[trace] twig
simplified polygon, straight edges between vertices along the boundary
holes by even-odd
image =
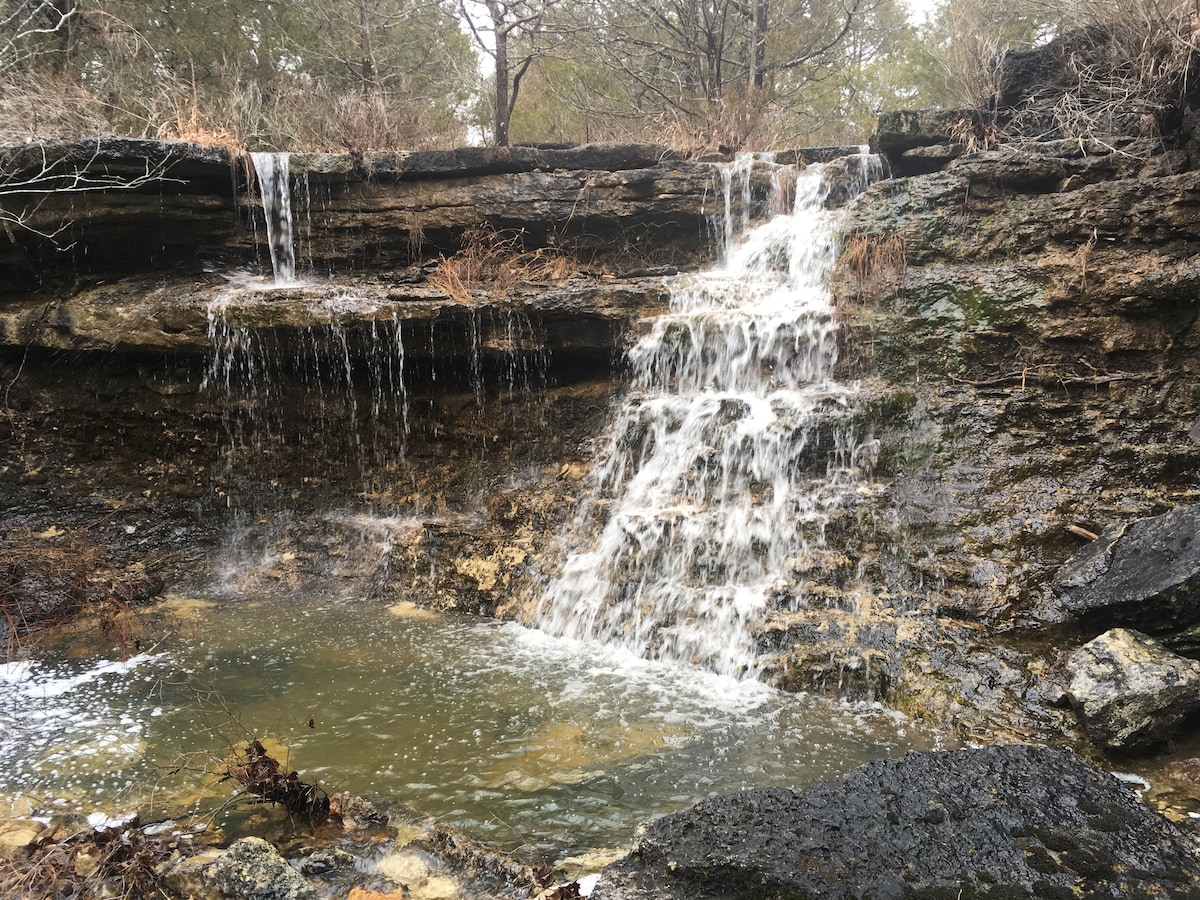
[[[1026,383],[1043,384],[1079,385],[1096,386],[1112,383],[1150,381],[1158,377],[1157,375],[1126,373],[1088,376],[1044,375],[1029,372],[1029,369],[1007,373],[990,379],[972,380],[949,376],[950,381],[974,387],[993,387],[1016,383],[1024,387]]]

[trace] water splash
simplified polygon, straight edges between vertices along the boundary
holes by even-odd
[[[789,602],[787,577],[793,560],[809,545],[822,543],[825,525],[853,489],[874,446],[850,422],[852,388],[834,381],[838,334],[826,282],[838,250],[836,216],[825,208],[832,184],[823,166],[812,166],[794,178],[792,208],[737,238],[733,225],[725,226],[726,260],[721,269],[675,281],[669,312],[650,321],[646,332],[629,353],[633,382],[594,465],[590,489],[571,534],[596,535],[574,550],[544,592],[535,623],[554,634],[616,643],[648,657],[697,663],[722,674],[752,677],[757,674],[754,629],[772,602]],[[721,174],[728,220],[748,207],[752,165],[742,159]],[[865,155],[856,178],[860,190],[870,177]]]
[[[251,155],[258,179],[274,276],[276,284],[292,284],[296,282],[296,265],[290,179],[289,174],[289,157],[288,153],[255,152]]]

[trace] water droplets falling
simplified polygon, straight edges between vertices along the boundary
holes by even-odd
[[[233,468],[248,470],[246,474],[266,480],[285,475],[323,480],[350,477],[360,480],[365,493],[378,489],[377,479],[404,471],[410,424],[410,403],[405,352],[406,324],[396,315],[343,325],[333,316],[340,297],[326,298],[330,322],[288,330],[262,329],[229,321],[229,306],[239,295],[235,288],[228,297],[208,308],[209,332],[213,349],[203,386],[223,398],[227,476]]]
[[[750,161],[740,160],[721,174],[725,193],[727,257],[722,269],[675,280],[669,312],[653,319],[629,355],[634,379],[593,469],[590,496],[584,501],[574,533],[586,535],[548,586],[536,615],[537,624],[555,634],[621,644],[645,656],[698,663],[726,675],[754,676],[757,670],[754,629],[771,603],[785,599],[789,562],[809,544],[822,542],[825,524],[853,487],[867,449],[848,419],[853,390],[833,380],[838,338],[826,283],[838,246],[835,216],[824,207],[830,188],[821,166],[813,166],[795,178],[792,209],[737,238],[731,221],[749,206]]]

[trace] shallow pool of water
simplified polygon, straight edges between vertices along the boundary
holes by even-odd
[[[401,799],[483,840],[555,856],[631,844],[637,822],[713,794],[753,785],[799,786],[836,776],[867,760],[931,744],[905,720],[876,709],[847,707],[721,678],[683,667],[647,663],[603,647],[561,640],[510,623],[435,615],[404,606],[389,609],[372,602],[263,598],[231,600],[200,596],[173,599],[157,610],[164,636],[153,648],[122,663],[92,658],[8,665],[0,705],[0,792],[82,809],[146,803],[145,790],[153,784],[157,803],[211,811],[231,789],[212,776],[231,743],[253,736],[277,739],[287,765],[329,790]]]

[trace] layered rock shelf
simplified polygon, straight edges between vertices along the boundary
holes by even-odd
[[[86,522],[119,564],[146,564],[161,581],[203,575],[229,509],[251,509],[262,523],[284,508],[312,510],[337,497],[414,515],[393,561],[350,559],[330,526],[278,516],[260,579],[282,586],[336,555],[339,590],[378,599],[513,616],[529,602],[553,537],[576,507],[605,411],[621,387],[621,354],[643,318],[665,307],[669,274],[702,266],[713,256],[709,217],[720,212],[713,165],[650,146],[290,157],[297,202],[297,284],[271,282],[259,203],[247,167],[223,148],[107,140],[0,153],[3,167],[58,178],[73,166],[143,183],[131,190],[61,194],[40,202],[0,248],[0,334],[6,388],[0,475],[10,498],[4,524],[33,533]],[[1196,805],[1195,710],[1187,703],[1156,712],[1131,740],[1084,682],[1085,657],[1117,645],[1145,649],[1146,633],[1162,672],[1194,675],[1196,617],[1191,610],[1200,448],[1200,145],[1187,130],[1163,140],[997,142],[989,121],[970,111],[885,115],[875,142],[892,171],[845,208],[845,253],[833,280],[843,338],[837,378],[858,387],[847,425],[871,435],[879,451],[868,483],[830,519],[825,542],[788,562],[786,595],[761,624],[757,638],[769,679],[786,688],[883,702],[973,742],[1066,743],[1097,758],[1110,751],[1152,754],[1172,737],[1185,749],[1166,780],[1180,790],[1159,803],[1183,822]],[[461,288],[436,276],[444,261],[471,255],[471,231],[514,237],[524,257],[564,262],[505,284],[483,278]],[[1070,888],[1101,845],[1041,843],[1046,855],[1071,853],[1070,872],[1056,861],[1046,883]],[[625,897],[677,877],[630,865],[618,872]],[[1033,753],[989,760],[1009,779],[1024,764],[1055,772],[1063,760]],[[1152,556],[1180,574],[1168,584],[1136,584],[1127,576]],[[232,370],[270,381],[272,395],[224,376]],[[1028,865],[1046,864],[1042,848],[1020,844]],[[750,201],[762,213],[765,168]],[[1160,860],[1170,895],[1175,862]],[[1036,878],[1022,869],[1018,897]]]

